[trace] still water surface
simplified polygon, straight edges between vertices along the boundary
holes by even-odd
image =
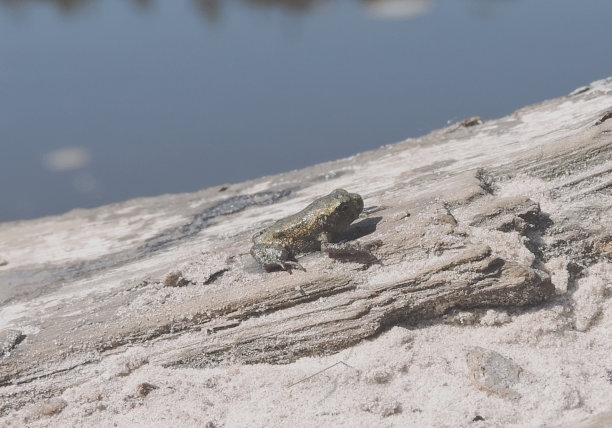
[[[140,0],[0,0],[0,222],[59,213],[77,207],[91,207],[132,197],[186,191],[293,169],[349,155],[420,134],[470,116],[496,118],[531,103],[558,96],[590,81],[612,75],[612,0],[603,0]]]

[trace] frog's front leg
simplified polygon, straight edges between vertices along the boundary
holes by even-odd
[[[325,252],[329,254],[352,253],[362,250],[363,248],[360,244],[343,242],[341,243],[332,243],[330,233],[324,232],[319,235],[318,241],[320,242],[320,251]]]
[[[292,268],[298,269],[306,271],[304,267],[300,265],[284,247],[278,244],[254,244],[250,251],[251,254],[262,267],[267,271],[271,271],[279,268],[287,271],[291,273]]]

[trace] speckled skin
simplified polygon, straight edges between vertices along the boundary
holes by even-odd
[[[346,229],[359,215],[363,209],[363,200],[361,196],[355,193],[350,193],[343,189],[337,189],[329,194],[316,200],[301,211],[295,214],[278,221],[269,227],[255,234],[252,238],[254,244],[251,250],[251,255],[268,271],[279,268],[290,271],[292,267],[304,270],[301,265],[295,261],[296,257],[312,252],[321,250],[321,246],[327,244],[333,239],[333,235]]]

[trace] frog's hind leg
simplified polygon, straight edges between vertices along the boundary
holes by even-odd
[[[293,256],[283,247],[277,244],[254,244],[250,251],[251,254],[256,260],[266,271],[270,271],[278,269],[287,270],[290,274],[292,269],[298,269],[306,271],[304,267],[294,260]]]
[[[371,249],[381,246],[376,242],[364,245],[357,243],[349,243],[345,242],[341,243],[335,243],[325,242],[321,244],[321,251],[327,253],[329,257],[342,261],[349,261],[361,263],[367,265],[380,264],[380,261],[371,253]]]

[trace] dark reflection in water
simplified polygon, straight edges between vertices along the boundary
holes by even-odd
[[[257,6],[268,7],[282,7],[290,10],[297,11],[304,11],[309,9],[313,6],[318,3],[323,3],[325,0],[240,0],[245,3]],[[214,3],[221,4],[223,0],[208,0],[208,2]]]
[[[52,4],[56,7],[63,12],[72,12],[85,5],[91,3],[96,0],[0,0],[0,2],[2,5],[10,7],[14,9],[25,6],[31,3],[32,4],[36,3],[41,4]],[[139,0],[132,0],[136,3],[143,3],[143,1]],[[147,3],[151,0],[144,0],[145,3]]]
[[[14,9],[30,4],[51,4],[55,6],[63,12],[73,12],[87,5],[101,0],[0,0],[0,4]],[[304,11],[308,10],[316,4],[324,2],[326,0],[241,0],[241,2],[255,6],[268,7],[280,7],[294,11]],[[192,0],[203,13],[209,18],[213,18],[217,16],[222,6],[228,0]],[[124,0],[129,1],[139,7],[146,8],[153,4],[155,0]],[[368,1],[377,1],[375,0],[365,0]]]
[[[354,3],[359,4],[369,15],[385,19],[409,18],[423,14],[433,8],[434,0],[354,0]],[[333,2],[333,0],[236,0],[235,3],[250,7],[266,9],[278,9],[294,13],[307,13],[317,6]],[[61,12],[67,15],[78,11],[90,5],[103,0],[0,0],[0,4],[10,9],[16,10],[32,5],[39,5],[48,4],[53,5]],[[230,6],[229,0],[189,0],[205,19],[209,22],[218,22],[224,7]],[[136,5],[136,9],[146,10],[157,4],[154,0],[122,0]]]
[[[259,7],[278,7],[295,12],[303,12],[311,9],[316,4],[324,2],[326,0],[241,0],[242,3]],[[216,21],[220,15],[223,5],[228,0],[192,0],[208,21]]]
[[[431,9],[433,5],[433,0],[355,0],[356,3],[360,4],[374,15],[385,18],[407,18],[413,16],[419,15]],[[250,6],[265,8],[278,8],[298,13],[308,12],[317,6],[334,1],[332,0],[240,0],[240,3]],[[193,0],[197,6],[208,20],[215,21],[220,14],[223,4],[227,4],[227,0]]]
[[[380,9],[384,12],[388,10],[401,15],[411,15],[410,11],[420,12],[431,7],[432,0],[356,0],[364,5],[366,9],[370,8],[375,11]],[[250,6],[266,8],[279,8],[294,12],[305,12],[320,4],[327,3],[332,0],[239,0],[239,2]],[[0,0],[0,4],[15,9],[31,4],[52,4],[59,10],[66,13],[72,13],[87,5],[102,0]],[[219,16],[224,4],[228,4],[228,0],[191,0],[199,11],[210,21],[215,21]],[[145,9],[154,4],[154,0],[123,0],[129,1],[140,8]]]

